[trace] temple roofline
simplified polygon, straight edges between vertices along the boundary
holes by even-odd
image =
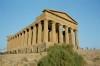
[[[49,10],[49,9],[45,9],[43,10],[44,13],[45,11],[48,12],[63,19],[67,20],[68,21],[75,24],[78,25],[78,22],[77,22],[66,13],[64,12],[61,12],[61,11],[56,11],[56,10]],[[57,15],[57,14],[52,13],[53,12],[61,13],[64,14],[69,17],[69,18],[72,19],[73,21],[71,21],[61,16]],[[51,11],[53,11],[51,12]]]

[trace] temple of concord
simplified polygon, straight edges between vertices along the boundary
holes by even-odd
[[[72,44],[75,49],[78,49],[79,47],[78,36],[77,32],[78,34],[78,23],[71,17],[67,14],[68,13],[53,10],[45,9],[41,15],[37,17],[35,21],[31,24],[25,28],[13,35],[10,35],[6,38],[8,38],[7,47],[7,52],[10,53],[24,53],[39,52],[45,51],[49,46],[53,46],[55,44]]]

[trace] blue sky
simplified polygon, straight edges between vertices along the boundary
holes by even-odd
[[[12,34],[13,34],[19,31],[23,28],[27,26],[33,22],[34,22],[36,17],[40,15],[43,12],[40,12],[44,9],[51,9],[63,11],[67,13],[75,19],[79,24],[79,32],[80,46],[84,48],[86,47],[93,48],[100,48],[100,0],[0,0],[0,49],[6,48],[7,42],[7,38],[6,40],[7,35]]]

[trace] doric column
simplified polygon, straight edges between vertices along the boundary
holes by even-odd
[[[14,50],[14,38],[12,36],[12,47],[13,45],[12,49]]]
[[[59,23],[59,43],[63,43],[63,36],[62,31],[62,27]]]
[[[13,48],[13,36],[12,38],[12,50]]]
[[[33,34],[32,45],[36,44],[36,25],[34,25],[33,28],[32,32],[33,30]]]
[[[12,49],[11,37],[10,38],[10,52]]]
[[[75,47],[75,38],[74,31],[75,30],[71,29],[71,40],[73,41],[71,41],[74,47]]]
[[[69,39],[68,30],[68,26],[65,26],[65,43],[68,44],[69,44]]]
[[[7,39],[7,51],[9,51],[10,45],[10,41],[8,37]]]
[[[23,48],[25,48],[25,31],[23,31]]]
[[[10,51],[10,38],[8,36],[8,39],[7,50]]]
[[[28,46],[31,47],[32,43],[31,45],[32,37],[32,31],[30,26],[29,31],[29,35],[28,42]]]
[[[24,47],[26,48],[28,44],[28,39],[27,41],[28,37],[28,33],[26,28],[25,33],[25,40]]]
[[[12,49],[11,37],[10,38],[10,52]]]
[[[22,32],[22,39],[21,37],[22,41],[21,39],[21,46],[23,50],[24,46],[24,44],[23,46],[24,42],[24,32]]]
[[[44,21],[44,33],[43,42],[46,43],[48,42],[48,20],[46,18]]]
[[[12,36],[10,40],[10,45],[11,47],[10,48],[12,52]]]
[[[16,35],[16,49],[18,49],[18,35]]]
[[[51,37],[52,35],[52,39],[51,39],[53,43],[56,43],[56,32],[55,27],[56,29],[55,24],[55,22],[52,22],[52,30],[51,35],[52,33]]]
[[[16,49],[16,37],[14,35],[14,49]]]
[[[17,46],[18,44],[17,49],[19,49],[20,45],[20,36],[19,33],[17,39],[18,43]]]
[[[40,44],[41,42],[41,41],[42,29],[41,22],[39,22],[38,25],[38,38],[37,43]]]
[[[10,50],[12,50],[12,48],[11,37],[10,38]]]
[[[11,41],[9,37],[8,42],[8,51],[12,50],[11,49]]]
[[[14,40],[15,50],[16,48],[16,36],[14,36]]]
[[[20,34],[20,47],[22,50],[23,46],[23,36],[21,32]]]
[[[21,49],[21,32],[19,35],[19,49]]]
[[[14,36],[12,39],[13,49],[13,51],[15,46],[14,45]]]
[[[15,37],[13,35],[13,45],[14,51],[16,47],[15,44]]]
[[[78,31],[76,29],[75,32],[75,45],[78,50],[79,46],[78,33],[77,35]]]

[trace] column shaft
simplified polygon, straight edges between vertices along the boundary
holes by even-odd
[[[65,26],[65,43],[68,44],[69,44],[69,37],[68,32],[68,28],[69,27]]]
[[[25,30],[23,33],[23,44],[22,42],[23,46],[22,44],[23,48],[25,48]]]
[[[18,44],[19,46],[18,41],[18,36],[17,34],[16,41],[16,49],[18,49]]]
[[[8,51],[10,51],[10,47],[11,45],[10,41],[11,41],[9,37],[8,41],[9,39],[8,44],[9,44],[8,47]]]
[[[25,40],[24,47],[27,48],[28,42],[27,38],[28,38],[27,34],[28,35],[27,29],[25,32]]]
[[[44,33],[43,42],[46,43],[48,42],[48,20],[46,18],[44,21]]]
[[[22,39],[21,44],[22,50],[24,48],[24,44],[23,46],[24,42],[24,33],[22,31],[22,36],[21,40]]]
[[[12,40],[10,38],[10,50],[12,50]]]
[[[21,33],[20,37],[21,35],[20,40],[21,41],[20,44],[21,50],[23,47],[23,33]]]
[[[17,50],[19,46],[19,35],[17,35]]]
[[[79,43],[78,36],[77,32],[78,34],[78,31],[75,31],[75,45],[78,50],[79,47]]]
[[[41,36],[42,32],[41,34],[42,30],[41,21],[38,25],[38,38],[37,43],[40,44],[41,44]]]
[[[13,51],[14,49],[14,36],[12,40],[13,46]]]
[[[62,31],[62,27],[63,26],[59,25],[59,43],[63,43],[63,36]]]
[[[71,41],[73,45],[74,48],[75,46],[75,37],[73,29],[71,29],[71,40],[73,41]]]
[[[21,34],[19,34],[19,49],[21,49]]]
[[[29,47],[31,47],[32,43],[31,45],[32,39],[32,31],[30,27],[29,31],[29,35],[28,42]]]
[[[36,25],[34,25],[33,28],[33,34],[32,45],[36,44]]]
[[[55,24],[56,23],[52,22],[52,36],[51,34],[52,38],[52,42],[55,43],[56,43],[56,32],[55,27],[56,29]]]
[[[16,42],[17,44],[16,38],[15,36],[15,51],[16,49],[16,44],[17,46]]]

